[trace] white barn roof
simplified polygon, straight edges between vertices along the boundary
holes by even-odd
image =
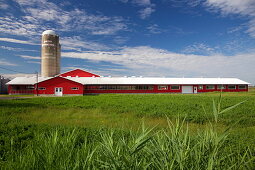
[[[34,75],[33,77],[17,77],[13,79],[6,84],[10,85],[33,85],[37,83],[37,79]],[[51,77],[38,77],[38,82],[44,81],[53,78]]]
[[[117,84],[124,85],[141,85],[145,84],[149,85],[164,84],[189,85],[210,84],[217,84],[221,85],[226,84],[251,84],[249,83],[236,78],[153,78],[133,77],[61,77],[84,85],[98,85],[102,84],[103,85],[110,84],[115,85],[113,84],[119,85]],[[35,76],[33,77],[17,77],[6,84],[10,85],[32,85],[36,84],[37,81]],[[52,78],[54,77],[39,77],[37,82],[41,82]]]
[[[65,78],[85,85],[86,84],[124,84],[128,85],[135,84],[177,84],[175,85],[181,84],[185,85],[200,84],[220,84],[218,85],[227,84],[249,84],[249,83],[236,78],[147,78],[135,77],[137,78],[131,77],[65,77]]]

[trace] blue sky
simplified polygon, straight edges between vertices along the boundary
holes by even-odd
[[[72,69],[79,68],[105,76],[135,76],[180,77],[236,77],[255,84],[255,0],[85,0],[71,0],[67,1],[59,0],[0,0],[0,67],[16,70],[23,73],[18,74],[4,69],[0,69],[0,74],[11,77],[40,71],[40,42],[41,34],[44,30],[53,29],[60,37],[60,42],[62,46],[62,52],[61,71],[64,72]]]

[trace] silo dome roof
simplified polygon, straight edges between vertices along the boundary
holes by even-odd
[[[47,30],[43,32],[42,35],[48,34],[52,35],[56,35],[55,31],[51,30]]]

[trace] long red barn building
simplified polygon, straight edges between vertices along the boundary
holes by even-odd
[[[18,77],[12,80],[8,84],[8,90],[9,94],[24,94],[53,95],[57,96],[68,95],[82,95],[89,94],[112,93],[192,93],[211,92],[215,91],[232,92],[239,92],[248,91],[248,83],[239,79],[235,78],[154,78],[132,77],[104,77],[78,69],[77,69],[52,77],[39,77],[38,79],[35,77]]]

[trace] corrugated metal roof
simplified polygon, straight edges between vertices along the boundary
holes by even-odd
[[[87,77],[67,77],[65,78],[83,84],[182,84],[186,85],[191,84],[237,84],[249,84],[249,83],[236,78],[147,78],[135,77],[137,78],[131,77],[93,77],[95,78]]]
[[[80,83],[85,85],[86,84],[90,85],[95,84],[99,85],[100,84],[116,84],[129,85],[133,84],[137,85],[141,84],[152,84],[150,85],[157,84],[174,84],[179,85],[184,84],[182,85],[203,84],[220,84],[218,85],[227,84],[251,84],[249,83],[236,78],[150,78],[142,77],[144,78],[138,77],[61,77],[63,78]],[[31,85],[36,83],[36,77],[17,77],[15,78],[6,84],[15,85],[27,85],[31,84]],[[54,77],[38,77],[38,82],[44,81],[52,78]]]
[[[35,76],[31,77],[17,77],[13,79],[9,82],[6,84],[13,85],[32,85],[36,84],[37,80]],[[38,77],[38,82],[44,81],[53,78],[51,77]]]

